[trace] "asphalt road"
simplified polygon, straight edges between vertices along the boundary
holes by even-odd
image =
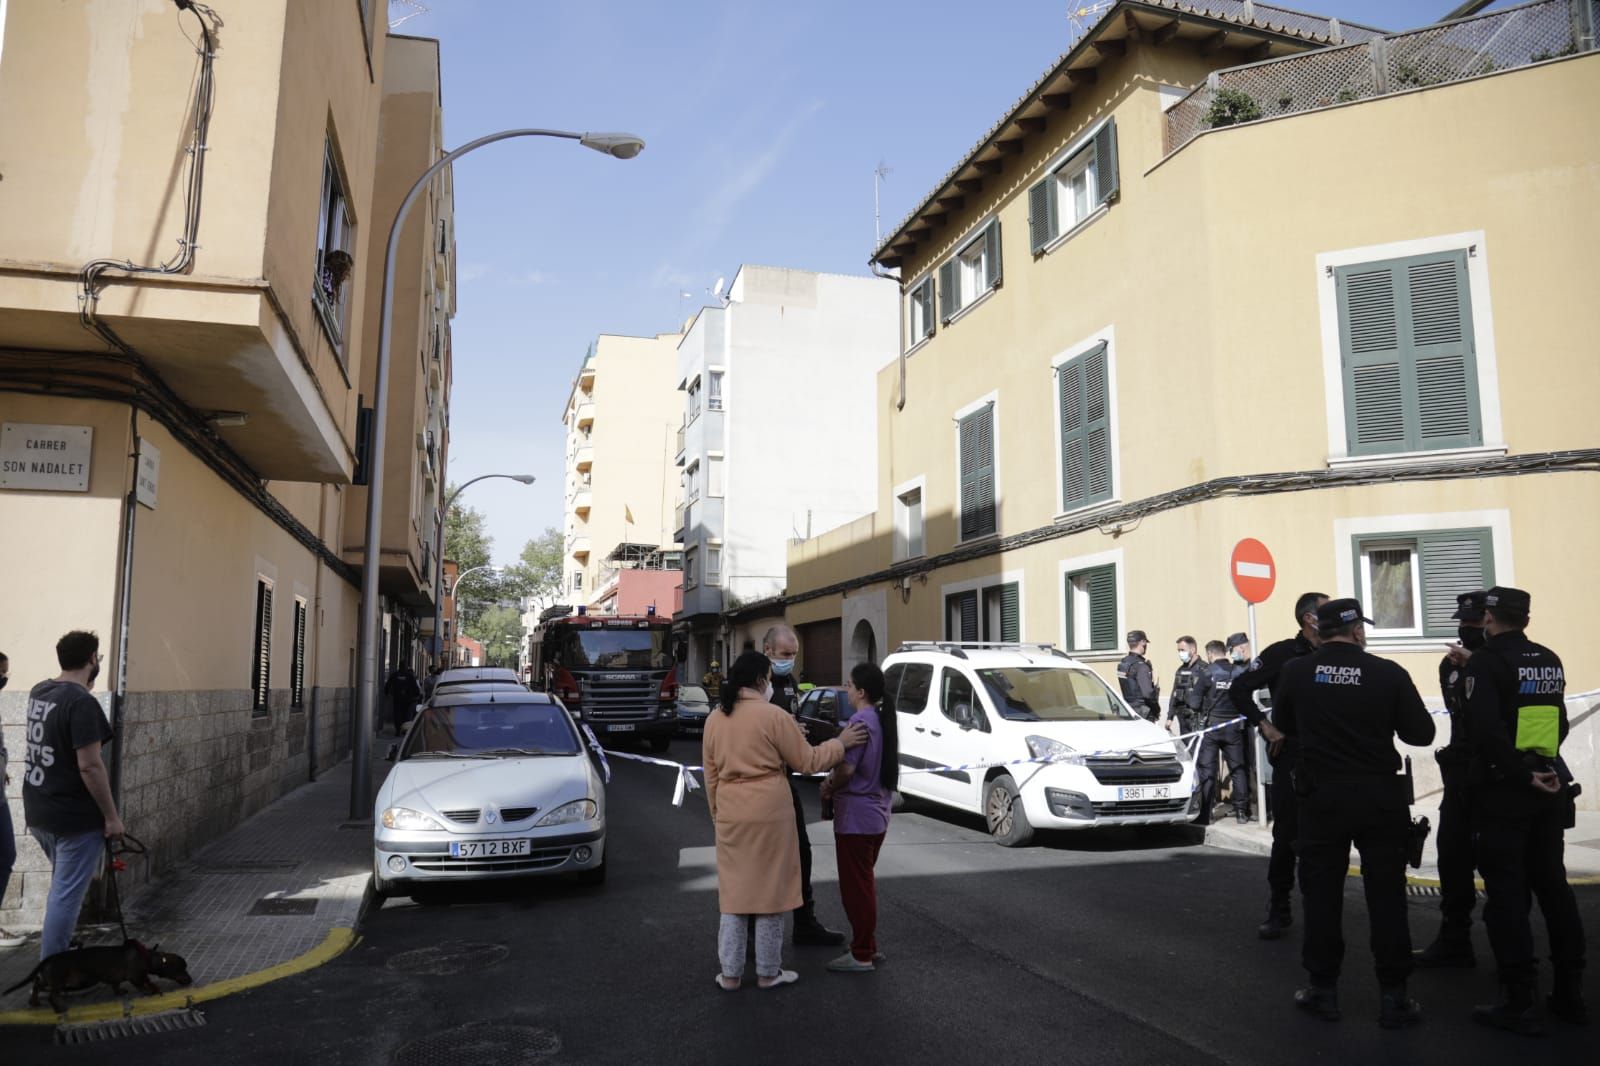
[[[701,793],[672,808],[670,771],[616,763],[610,799],[610,883],[597,890],[554,881],[471,887],[419,902],[391,902],[369,915],[358,947],[324,968],[207,1005],[205,1028],[66,1049],[49,1047],[43,1030],[0,1033],[5,1063],[317,1064],[464,1063],[819,1063],[863,1058],[880,1063],[1082,1063],[1493,1062],[1534,1054],[1558,1063],[1592,1061],[1594,1033],[1553,1024],[1551,1037],[1540,1042],[1484,1030],[1470,1022],[1468,1007],[1493,995],[1490,970],[1416,975],[1412,993],[1424,1004],[1425,1024],[1404,1033],[1380,1030],[1358,882],[1347,892],[1344,1022],[1331,1024],[1300,1015],[1289,1000],[1299,981],[1298,938],[1259,942],[1265,860],[1204,847],[1195,830],[1058,835],[1030,849],[1007,850],[990,843],[979,822],[918,806],[897,814],[880,861],[880,944],[889,961],[870,976],[826,974],[832,949],[787,949],[787,964],[803,976],[793,987],[723,993],[714,988],[716,907],[713,839]],[[823,918],[842,929],[828,824],[812,822]],[[1412,926],[1419,941],[1433,933],[1436,901],[1416,898]],[[1600,891],[1579,889],[1591,942],[1600,928]],[[699,744],[685,740],[668,757],[695,761]],[[815,784],[803,786],[814,815]],[[1489,954],[1478,926],[1480,960]],[[1600,1006],[1594,979],[1587,999]]]

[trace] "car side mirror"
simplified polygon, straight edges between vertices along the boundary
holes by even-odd
[[[397,759],[400,745],[396,743],[390,745],[385,758],[387,762],[395,762]]]

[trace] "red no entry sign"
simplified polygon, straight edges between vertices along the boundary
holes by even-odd
[[[1230,576],[1236,590],[1247,603],[1254,604],[1263,602],[1271,596],[1276,583],[1276,571],[1273,559],[1265,545],[1252,538],[1244,538],[1234,547],[1230,561]]]

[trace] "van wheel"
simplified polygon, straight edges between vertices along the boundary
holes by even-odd
[[[1030,843],[1035,832],[1028,820],[1016,785],[1011,775],[1002,775],[989,782],[985,790],[985,818],[988,829],[996,843],[1008,847],[1020,847]]]

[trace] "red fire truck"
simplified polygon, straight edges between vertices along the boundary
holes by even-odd
[[[558,697],[573,715],[588,725],[603,741],[632,735],[646,741],[654,752],[665,751],[676,731],[677,682],[670,622],[654,615],[636,616],[573,614],[568,607],[555,607],[545,612],[530,637],[531,687]]]

